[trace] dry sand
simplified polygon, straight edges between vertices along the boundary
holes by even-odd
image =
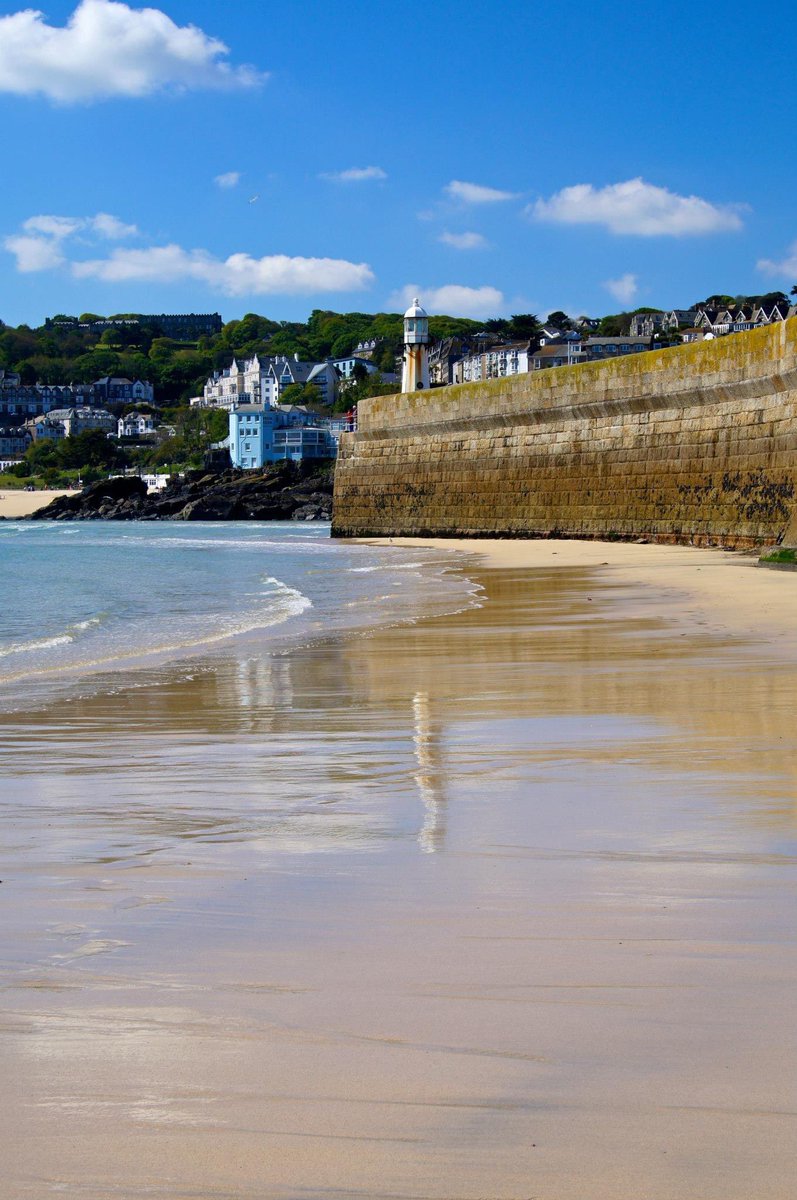
[[[0,517],[11,519],[17,519],[27,516],[50,503],[54,499],[69,492],[65,490],[44,490],[29,492],[22,490],[3,490],[0,486]]]
[[[160,673],[149,687],[124,687],[3,721],[0,742],[5,839],[0,936],[0,1196],[196,1200],[321,1197],[335,1200],[793,1200],[797,1165],[795,892],[797,888],[795,579],[716,552],[579,543],[466,542],[461,560],[483,589],[481,608],[260,657],[249,646],[209,671]]]

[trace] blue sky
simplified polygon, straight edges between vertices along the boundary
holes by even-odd
[[[221,311],[226,320],[252,310],[279,319],[303,319],[313,307],[369,311],[399,308],[416,287],[430,310],[474,317],[555,309],[598,314],[638,305],[683,306],[714,291],[756,293],[797,283],[797,238],[794,75],[797,41],[794,0],[736,11],[676,3],[660,7],[576,1],[564,7],[535,2],[384,3],[169,0],[149,11],[104,0],[53,2],[40,14],[0,3],[0,104],[6,177],[0,195],[0,319],[37,324],[53,312]]]

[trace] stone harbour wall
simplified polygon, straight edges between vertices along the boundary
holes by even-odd
[[[360,402],[358,432],[342,436],[335,478],[333,534],[339,536],[464,536],[633,538],[742,547],[778,542],[797,509],[797,319],[721,339],[567,368]]]

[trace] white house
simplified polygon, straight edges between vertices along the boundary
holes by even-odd
[[[139,438],[153,433],[155,429],[155,422],[152,414],[133,411],[118,419],[117,434],[118,438]]]
[[[454,383],[476,382],[488,379],[509,377],[529,372],[530,366],[530,343],[525,341],[503,345],[493,346],[480,353],[468,356],[454,364]]]
[[[331,360],[333,366],[340,376],[344,379],[348,380],[353,376],[355,368],[358,364],[365,370],[367,374],[376,374],[378,370],[374,363],[369,360],[354,354],[347,357],[336,358]]]
[[[318,363],[300,361],[298,356],[256,356],[239,364],[235,359],[228,368],[216,372],[206,381],[202,396],[190,399],[190,406],[220,408],[229,411],[242,404],[256,404],[272,407],[276,406],[284,389],[291,384],[314,384],[319,390],[321,402],[329,405],[335,400],[339,375],[330,361]]]

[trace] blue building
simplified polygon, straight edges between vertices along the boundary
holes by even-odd
[[[325,422],[301,406],[267,406],[244,404],[236,407],[229,414],[229,447],[231,460],[234,466],[244,469],[257,469],[266,464],[287,459],[297,461],[310,458],[322,459],[334,457],[338,446]]]

